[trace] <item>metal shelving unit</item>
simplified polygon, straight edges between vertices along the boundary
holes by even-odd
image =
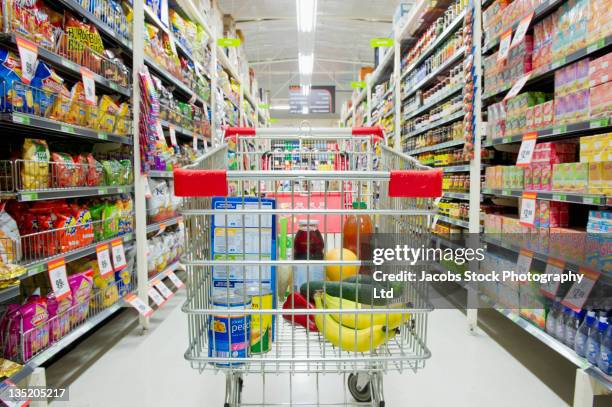
[[[560,202],[564,202],[589,205],[604,206],[612,206],[612,197],[604,195],[559,191],[528,191],[513,189],[499,189],[483,188],[482,193],[485,195],[489,195],[505,197],[521,197],[524,192],[536,193],[536,199]]]

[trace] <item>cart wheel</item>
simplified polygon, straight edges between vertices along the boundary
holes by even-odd
[[[351,394],[356,401],[361,402],[369,402],[373,399],[371,398],[370,383],[368,379],[367,384],[360,389],[358,387],[358,375],[351,373],[348,378],[347,383],[348,388]]]

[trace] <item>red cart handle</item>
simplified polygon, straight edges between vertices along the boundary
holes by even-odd
[[[178,197],[201,197],[228,196],[227,172],[224,170],[204,170],[174,169],[174,194]]]
[[[436,198],[442,196],[442,181],[443,175],[441,169],[433,169],[431,170],[399,170],[391,171],[388,191],[390,197],[432,198]]]
[[[238,135],[241,136],[255,136],[256,134],[256,130],[255,128],[245,127],[226,127],[225,130],[225,138],[226,138]]]
[[[376,142],[384,140],[384,136],[382,127],[378,126],[373,127],[362,127],[352,128],[352,135],[357,136],[364,136],[370,135],[374,137]]]

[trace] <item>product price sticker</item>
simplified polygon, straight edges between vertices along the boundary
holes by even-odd
[[[166,300],[170,299],[174,294],[161,280],[154,280],[153,285],[161,294]]]
[[[113,263],[115,271],[119,271],[127,267],[127,262],[126,260],[124,247],[122,239],[116,239],[111,242],[112,258]]]
[[[151,299],[157,306],[158,307],[162,307],[166,301],[161,295],[157,289],[153,287],[150,287],[148,291],[148,295]]]
[[[545,270],[545,274],[560,275],[564,273],[565,265],[564,261],[553,258],[549,258]],[[560,285],[560,281],[553,281],[552,277],[551,279],[544,284],[541,285],[540,290],[544,295],[552,299],[554,299],[558,291]]]
[[[185,286],[184,284],[179,278],[173,271],[171,271],[167,273],[167,275],[170,280],[175,286],[175,287],[179,289]]]
[[[516,271],[519,276],[523,275],[527,275],[530,271],[533,258],[533,252],[525,249],[520,249],[519,256],[516,265]]]
[[[68,282],[66,270],[65,260],[63,257],[58,259],[52,260],[48,262],[48,274],[51,285],[52,290],[58,302],[66,298],[70,295],[70,288]]]
[[[538,135],[537,132],[529,132],[524,135],[522,141],[518,155],[516,166],[530,166],[535,148]]]
[[[519,221],[521,225],[533,227],[535,223],[536,201],[537,193],[525,192],[522,196],[520,208],[520,217]]]
[[[576,311],[578,311],[582,309],[600,275],[600,273],[596,271],[583,268],[579,268],[579,272],[583,277],[582,281],[577,281],[573,283],[565,297],[561,302],[564,305]]]
[[[104,278],[113,273],[113,265],[111,259],[109,247],[108,243],[104,243],[106,244],[101,244],[96,247],[97,260],[99,269],[100,276]]]
[[[85,97],[85,102],[89,105],[96,105],[96,92],[95,83],[94,79],[93,74],[90,70],[82,66],[80,70],[81,73],[84,91]]]
[[[171,143],[173,146],[177,146],[176,134],[176,130],[174,125],[173,124],[169,124],[169,132]]]
[[[513,39],[512,40],[510,48],[514,47],[522,42],[529,28],[532,19],[534,15],[534,11],[533,11],[520,21],[518,25]]]
[[[529,72],[517,80],[509,91],[504,98],[504,101],[518,95],[518,94],[524,86],[531,76],[532,72]]]
[[[29,85],[35,74],[37,63],[38,52],[38,48],[36,44],[21,37],[17,36],[16,41],[18,49],[21,62],[22,74],[21,78],[23,83],[28,84]]]
[[[500,62],[507,59],[509,53],[512,36],[512,29],[509,29],[501,35],[500,39],[498,55],[497,56],[497,61]]]
[[[125,300],[132,306],[142,315],[145,317],[150,317],[154,312],[152,308],[136,295],[137,294],[132,293],[125,297]]]

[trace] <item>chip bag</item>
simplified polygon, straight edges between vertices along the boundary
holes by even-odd
[[[21,169],[21,184],[22,189],[27,190],[45,189],[49,187],[49,169],[50,153],[46,141],[42,140],[26,138],[24,142],[22,150],[23,167]]]
[[[103,185],[104,175],[104,170],[102,165],[95,159],[91,153],[86,155],[86,161],[88,165],[87,169],[86,178],[86,185],[91,187],[92,186],[96,186]]]
[[[131,130],[130,111],[129,104],[124,102],[119,106],[119,110],[117,115],[115,131],[117,135],[126,135],[130,134]]]
[[[103,218],[102,226],[103,230],[102,235],[104,239],[108,239],[117,236],[119,232],[119,217],[120,213],[115,203],[107,203],[104,208],[102,212],[102,220]]]
[[[53,152],[51,155],[53,163],[51,172],[52,186],[56,188],[61,188],[74,187],[77,185],[78,177],[78,168],[70,154]]]
[[[21,248],[20,233],[16,222],[4,209],[4,204],[0,209],[0,262],[5,263],[14,263],[21,260]]]
[[[102,161],[102,165],[104,172],[105,180],[105,184],[111,186],[121,185],[121,181],[122,167],[118,161],[114,160],[106,160]]]
[[[51,68],[42,61],[38,61],[34,77],[31,82],[33,97],[33,107],[35,114],[45,117],[51,117],[52,115],[54,106],[58,103],[58,98],[62,98],[62,93],[64,89],[63,84],[63,79],[56,74]]]
[[[75,176],[77,186],[87,186],[87,178],[88,174],[89,166],[86,155],[82,154],[74,155],[73,159],[76,167],[75,170],[76,175]]]
[[[71,275],[68,278],[68,282],[72,295],[72,301],[73,309],[71,313],[70,312],[71,325],[74,325],[84,320],[87,318],[92,291],[93,277],[93,270],[88,270],[88,271]]]
[[[114,131],[117,118],[119,114],[119,108],[111,97],[106,95],[104,95],[100,98],[100,102],[98,110],[98,123],[97,127],[101,130],[109,133]]]
[[[47,308],[49,320],[49,342],[52,343],[60,339],[70,331],[70,309],[72,306],[72,299],[71,294],[60,301],[59,302],[53,293],[49,293],[46,297],[47,299]]]
[[[25,113],[32,113],[31,107],[33,106],[33,96],[30,88],[21,82],[22,71],[21,68],[21,62],[18,56],[4,48],[0,48],[0,85],[2,88],[0,91],[0,105],[3,111],[7,112],[14,111]]]

